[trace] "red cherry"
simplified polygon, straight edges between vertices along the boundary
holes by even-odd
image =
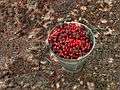
[[[60,57],[63,57],[69,59],[76,59],[86,53],[89,52],[92,46],[92,44],[89,39],[87,35],[86,37],[85,27],[83,26],[79,26],[74,23],[69,23],[71,24],[62,24],[64,25],[59,27],[58,25],[55,29],[54,27],[53,33],[52,31],[48,39],[48,41],[52,46],[53,49],[52,50],[56,52]]]

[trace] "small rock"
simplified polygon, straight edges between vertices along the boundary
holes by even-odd
[[[77,85],[74,85],[73,90],[76,90],[77,89]]]
[[[100,22],[104,24],[108,22],[107,21],[106,19],[100,19]]]
[[[5,88],[5,83],[1,81],[0,82],[0,88]]]
[[[66,81],[63,79],[65,78],[60,79],[62,80],[62,82]]]
[[[59,83],[60,82],[56,83],[56,88],[59,88],[60,87]]]
[[[80,9],[84,11],[88,9],[87,8],[86,6],[81,6]]]
[[[87,82],[88,89],[90,90],[94,90],[94,83]]]
[[[95,71],[96,70],[99,68],[95,67]]]
[[[80,81],[80,84],[83,85],[83,81]]]
[[[109,63],[113,63],[114,58],[113,60],[113,58],[109,58],[108,64]]]
[[[26,88],[30,86],[30,85],[31,84],[27,83],[22,87]]]
[[[46,61],[40,61],[41,64],[46,64],[48,62]]]

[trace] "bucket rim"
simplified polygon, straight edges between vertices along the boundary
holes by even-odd
[[[54,53],[54,52],[51,48],[49,43],[48,40],[50,34],[54,29],[55,28],[61,24],[58,24],[52,28],[49,32],[48,37],[46,41],[46,42],[50,48],[50,51],[52,54],[53,55],[59,59],[61,59],[58,61],[69,62],[79,62],[80,60],[86,58],[89,54],[90,56],[90,54],[93,50],[95,46],[96,41],[95,38],[94,34],[93,33],[91,28],[90,28],[86,25],[85,24],[74,21],[70,22],[65,22],[62,24],[67,24],[74,23],[79,25],[80,26],[81,25],[85,27],[89,32],[90,30],[91,36],[92,34],[92,39],[91,40],[93,43],[92,47],[88,53],[84,55],[79,57],[76,59],[66,59],[61,57]]]

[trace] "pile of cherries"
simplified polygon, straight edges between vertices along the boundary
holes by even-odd
[[[64,23],[63,25],[59,25],[54,28],[53,29],[50,34],[48,38],[48,43],[50,44],[52,51],[60,57],[66,59],[75,59],[79,58],[79,57],[84,55],[88,53],[91,49],[93,45],[92,42],[89,37],[86,33],[87,30],[86,30],[85,26],[81,25],[77,23]]]

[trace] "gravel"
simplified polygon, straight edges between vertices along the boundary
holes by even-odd
[[[9,89],[16,90],[20,89],[41,90],[120,90],[120,29],[120,25],[119,27],[120,21],[120,0],[60,0],[62,1],[56,0],[1,0],[0,3],[0,90]],[[66,21],[75,21],[83,23],[87,25],[92,28],[96,38],[96,45],[92,53],[86,58],[87,62],[84,67],[82,71],[73,74],[65,71],[59,63],[51,62],[53,61],[48,61],[49,54],[49,48],[45,42],[51,29],[59,23]]]

